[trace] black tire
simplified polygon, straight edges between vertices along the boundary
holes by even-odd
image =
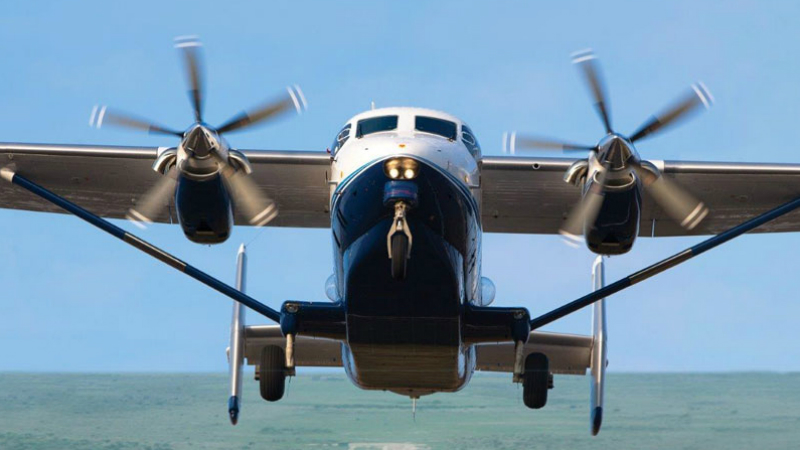
[[[525,360],[525,370],[523,376],[523,397],[524,403],[528,408],[539,409],[546,406],[548,390],[550,386],[550,382],[549,361],[546,355],[539,353],[530,353]]]
[[[262,398],[267,401],[272,402],[278,401],[283,397],[285,390],[286,369],[285,366],[285,354],[283,348],[272,345],[264,347],[261,354],[259,371],[260,391]]]
[[[391,245],[392,252],[391,265],[391,273],[393,278],[397,280],[402,280],[406,278],[408,247],[408,237],[404,234],[398,233],[392,236]]]

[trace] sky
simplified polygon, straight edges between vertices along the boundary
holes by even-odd
[[[500,154],[503,131],[518,130],[592,143],[602,138],[602,128],[569,57],[571,53],[591,46],[603,63],[615,127],[628,133],[695,81],[702,80],[715,95],[715,107],[693,121],[637,146],[643,158],[716,161],[798,162],[800,103],[799,2],[710,2],[693,0],[656,2],[408,1],[137,2],[16,2],[5,5],[0,20],[0,60],[4,69],[0,86],[0,141],[13,142],[172,146],[176,140],[112,129],[92,130],[87,124],[92,105],[102,102],[182,129],[192,118],[173,37],[197,33],[205,44],[207,78],[206,117],[217,125],[242,109],[278,94],[288,84],[299,83],[309,101],[307,114],[229,137],[232,146],[244,149],[325,150],[344,121],[375,103],[379,106],[419,106],[447,111],[470,123],[487,155]],[[0,371],[224,371],[232,301],[71,216],[0,210]],[[800,348],[793,339],[800,315],[798,234],[745,236],[608,299],[609,371],[800,371]],[[248,293],[275,308],[285,300],[325,300],[324,284],[333,269],[329,230],[237,228],[227,243],[209,247],[189,243],[176,226],[154,226],[143,232],[123,221],[114,222],[223,280],[233,284],[237,246],[248,243]],[[482,270],[497,286],[496,306],[524,305],[534,316],[589,292],[592,253],[566,247],[557,236],[485,235]],[[613,281],[702,240],[693,238],[640,239],[631,253],[607,260],[607,280]],[[588,309],[549,326],[549,330],[589,334],[591,317]],[[253,312],[248,323],[266,323]]]

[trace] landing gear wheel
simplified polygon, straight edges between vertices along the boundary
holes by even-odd
[[[547,399],[548,390],[550,387],[550,382],[549,361],[546,355],[539,353],[530,353],[525,360],[525,367],[523,377],[523,399],[526,406],[533,409],[539,409],[545,406]]]
[[[393,278],[397,280],[402,280],[406,278],[408,247],[409,245],[408,237],[404,234],[398,233],[391,237],[391,265],[391,273]]]
[[[264,347],[261,354],[259,371],[260,391],[262,398],[267,401],[272,402],[278,401],[283,397],[285,389],[286,370],[285,363],[285,354],[282,347],[272,345]]]

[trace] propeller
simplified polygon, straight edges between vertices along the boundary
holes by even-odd
[[[299,86],[295,85],[287,88],[288,97],[282,96],[278,98],[267,102],[250,110],[242,112],[227,121],[216,130],[220,133],[224,133],[241,130],[276,117],[293,108],[299,113],[307,108],[307,102]]]
[[[698,112],[709,108],[713,103],[713,97],[703,83],[697,82],[662,111],[650,117],[629,137],[615,132],[612,126],[607,92],[596,57],[591,50],[583,50],[572,55],[572,62],[577,66],[592,99],[596,111],[607,134],[594,146],[531,135],[511,134],[507,144],[504,134],[503,149],[510,148],[512,154],[519,150],[559,150],[566,153],[591,151],[589,159],[598,163],[590,166],[591,183],[580,203],[571,211],[560,232],[571,241],[580,240],[584,225],[595,221],[608,186],[610,172],[618,173],[631,172],[640,180],[641,185],[672,219],[685,229],[690,230],[697,226],[709,212],[704,204],[674,182],[668,180],[652,165],[644,166],[638,155],[633,143],[655,135],[686,120]]]
[[[702,108],[709,109],[713,102],[713,97],[709,91],[701,81],[692,85],[690,90],[684,94],[662,112],[656,115],[652,116],[630,136],[630,141],[635,142],[679,123],[691,117],[693,114],[702,110]]]
[[[176,130],[171,129],[147,120],[139,118],[127,113],[118,112],[110,109],[106,106],[95,105],[90,116],[89,125],[98,129],[107,124],[115,126],[145,131],[152,134],[161,134],[182,137],[184,133]]]
[[[127,217],[139,225],[154,221],[174,197],[179,171],[188,175],[196,172],[206,174],[218,171],[232,198],[235,206],[253,226],[263,226],[276,217],[278,213],[276,203],[264,195],[248,174],[249,170],[230,163],[228,156],[228,144],[220,137],[224,133],[240,131],[269,122],[294,109],[300,115],[308,106],[302,91],[296,84],[287,88],[287,92],[251,109],[239,113],[218,127],[211,127],[203,121],[203,110],[205,86],[202,45],[196,36],[176,37],[175,44],[183,62],[189,98],[195,122],[183,132],[166,127],[149,120],[103,106],[95,106],[90,117],[89,125],[98,128],[108,125],[156,134],[177,136],[181,138],[180,146],[186,154],[185,159],[180,161],[146,192],[134,208],[129,210]]]
[[[608,164],[606,163],[591,182],[587,191],[577,205],[573,208],[559,232],[565,239],[568,245],[577,247],[582,240],[583,232],[585,223],[595,220],[601,207],[605,194],[605,180],[610,169]]]
[[[538,149],[557,150],[567,153],[574,152],[583,152],[596,150],[596,146],[590,146],[546,137],[529,135],[521,137],[517,137],[516,131],[509,134],[504,132],[503,139],[503,153],[509,152],[512,154],[516,154],[516,148],[520,148],[524,150]]]
[[[572,54],[572,62],[578,66],[593,99],[595,108],[603,123],[607,133],[613,133],[612,129],[605,85],[601,76],[595,55],[591,49],[587,49]]]
[[[278,212],[275,202],[262,194],[251,178],[242,171],[234,169],[216,150],[212,154],[220,165],[221,169],[222,179],[235,201],[235,206],[241,210],[248,219],[251,225],[258,227],[265,225],[276,217]]]
[[[144,195],[134,208],[129,209],[125,217],[141,228],[145,228],[144,224],[153,222],[153,219],[159,215],[169,203],[169,200],[174,193],[177,181],[177,171],[172,169],[157,181]]]
[[[175,46],[182,54],[184,62],[185,74],[187,79],[188,91],[194,114],[196,123],[202,123],[202,111],[203,89],[204,85],[202,77],[202,71],[201,64],[202,58],[200,52],[201,44],[197,36],[183,36],[175,39]]]

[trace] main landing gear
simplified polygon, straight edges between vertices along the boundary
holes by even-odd
[[[537,352],[526,354],[525,347],[525,343],[521,340],[516,340],[514,350],[513,382],[523,384],[523,399],[524,403],[528,408],[535,409],[543,408],[547,402],[548,390],[553,388],[553,376],[550,371],[549,358],[543,353]]]
[[[546,406],[548,390],[553,387],[553,377],[549,370],[549,361],[546,355],[542,353],[530,353],[525,359],[525,368],[522,376],[523,392],[523,399],[524,403],[528,408],[539,409]]]
[[[285,383],[287,375],[286,360],[284,350],[278,346],[270,345],[264,347],[261,354],[258,375],[261,396],[265,401],[274,402],[279,400],[283,397],[285,390]]]
[[[295,376],[294,348],[295,334],[287,334],[285,351],[280,346],[272,345],[265,346],[262,350],[256,375],[260,385],[260,392],[263,399],[270,402],[275,402],[279,400],[284,396],[285,390],[286,376]]]

